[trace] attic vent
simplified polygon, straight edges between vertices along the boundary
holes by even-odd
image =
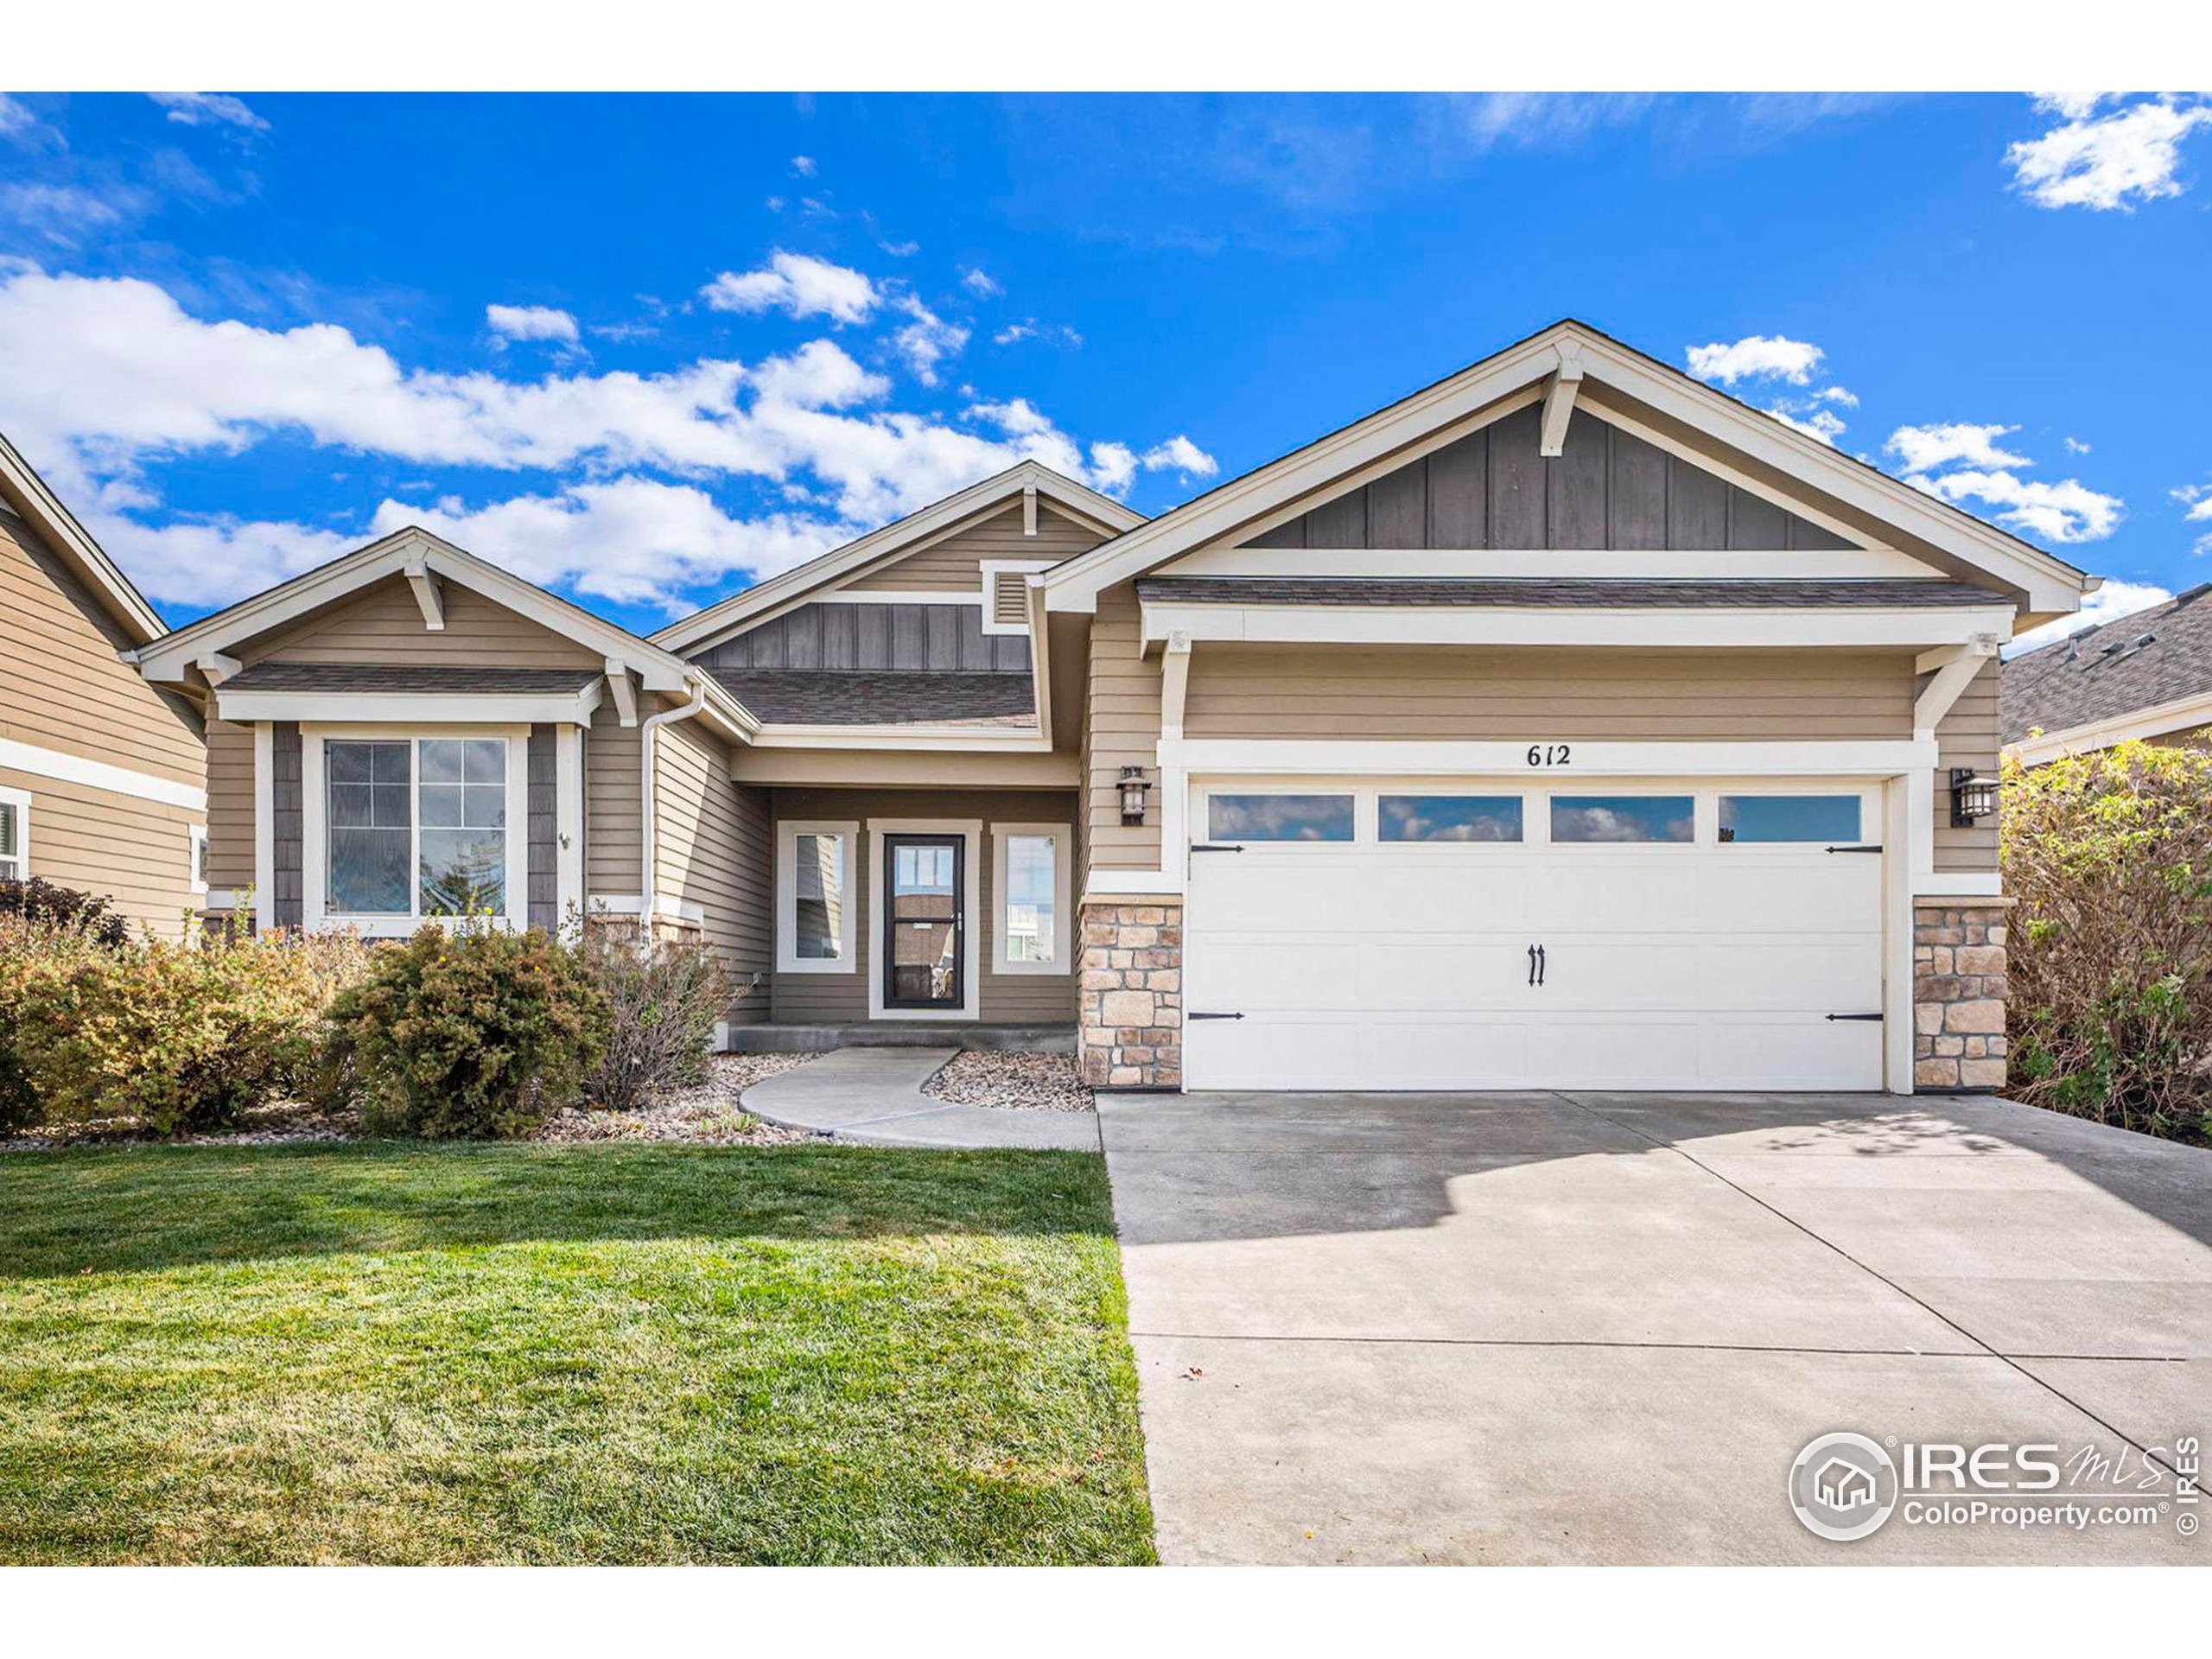
[[[1028,621],[1026,575],[1017,571],[1000,571],[995,573],[993,597],[993,621],[1001,626],[1022,626]]]

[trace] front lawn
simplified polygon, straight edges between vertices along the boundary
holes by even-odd
[[[1103,1160],[1059,1153],[931,1153],[829,1147],[472,1147],[372,1142],[346,1146],[16,1154],[0,1159],[0,1561],[1138,1562],[1153,1559],[1131,1361]]]

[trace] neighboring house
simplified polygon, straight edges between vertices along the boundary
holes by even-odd
[[[0,877],[35,877],[111,898],[117,912],[141,927],[168,937],[180,935],[187,912],[198,906],[206,817],[206,758],[199,711],[186,689],[149,685],[122,657],[166,632],[162,621],[16,449],[0,436],[0,655],[4,655],[8,691],[0,703]]]
[[[2212,604],[2203,603],[2212,584],[2201,584],[2156,607],[2117,619],[2016,658],[2004,665],[2001,686],[2001,728],[2005,753],[2029,766],[2137,739],[2171,744],[2202,742],[2212,730]]]
[[[264,924],[401,931],[440,909],[488,908],[520,925],[601,906],[709,940],[733,970],[732,1042],[767,1046],[802,1025],[962,1035],[988,1026],[1072,1030],[1088,1075],[1106,1087],[1822,1089],[1993,1086],[2004,1077],[2003,929],[1993,819],[1954,812],[1952,774],[1982,775],[1997,761],[1997,651],[2018,629],[2075,611],[2090,580],[2075,569],[1577,323],[1562,323],[1151,521],[1029,462],[642,639],[416,530],[403,531],[138,652],[149,681],[209,692],[213,902],[251,888]]]

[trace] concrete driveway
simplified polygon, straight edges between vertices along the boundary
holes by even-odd
[[[2185,1436],[2212,1442],[2212,1154],[1985,1098],[1510,1095],[1106,1096],[1101,1120],[1122,1243],[1160,1550],[1172,1562],[1470,1562],[2212,1561],[2149,1452],[2171,1463]],[[1908,1524],[1904,1510],[1861,1542],[1827,1542],[1801,1527],[1785,1496],[1790,1465],[1809,1440],[1837,1429],[1898,1441],[2057,1445],[2064,1488],[2034,1500],[2167,1504],[2153,1522],[2084,1529]]]

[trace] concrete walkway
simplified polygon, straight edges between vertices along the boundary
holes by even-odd
[[[1100,1115],[1120,1233],[1160,1552],[1168,1562],[1904,1563],[2208,1562],[2212,1529],[2174,1509],[2151,1524],[2063,1529],[1910,1525],[1904,1509],[1862,1542],[1831,1543],[1801,1527],[1784,1497],[1792,1459],[1816,1435],[1843,1429],[1897,1442],[2056,1444],[2065,1460],[2094,1446],[2123,1473],[2070,1475],[2049,1500],[2137,1498],[2145,1456],[2212,1432],[2212,1154],[1992,1099],[1528,1094],[1104,1096]]]
[[[877,1145],[957,1149],[1014,1148],[1099,1151],[1097,1117],[1092,1113],[983,1108],[948,1103],[921,1094],[921,1086],[958,1052],[947,1048],[845,1048],[757,1083],[741,1096],[744,1109],[775,1125],[817,1132],[840,1141]]]

